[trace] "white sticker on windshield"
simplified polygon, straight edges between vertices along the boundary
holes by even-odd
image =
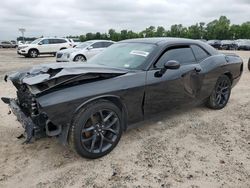
[[[130,53],[130,54],[135,55],[146,57],[148,56],[149,52],[142,51],[138,50],[132,50]]]
[[[129,68],[131,66],[128,64],[124,64],[125,69],[126,68]]]

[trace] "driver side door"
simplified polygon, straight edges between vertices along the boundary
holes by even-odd
[[[192,50],[190,46],[184,45],[186,46],[175,46],[168,49],[163,53],[152,69],[147,72],[146,84],[145,93],[145,99],[144,110],[145,118],[153,114],[174,108],[182,105],[189,104],[195,102],[197,97],[199,94],[201,86],[201,74],[200,76],[201,69],[200,65],[197,63]],[[180,63],[180,68],[172,70],[168,70],[160,77],[155,76],[158,71],[165,65],[163,64],[170,60],[174,60]]]
[[[51,44],[49,43],[49,39],[45,39],[41,40],[38,44],[38,47],[39,53],[47,53],[51,51],[50,47],[51,49]]]

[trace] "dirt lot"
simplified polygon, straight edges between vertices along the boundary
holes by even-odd
[[[190,109],[184,109],[174,110],[161,117],[145,122],[140,123],[136,128],[128,130],[123,136],[115,150],[101,159],[91,160],[84,159],[71,152],[67,147],[62,146],[53,138],[42,139],[32,144],[23,145],[21,140],[16,138],[24,131],[13,115],[7,115],[8,110],[7,106],[0,102],[0,187],[98,187],[222,187],[250,187],[250,73],[246,67],[247,60],[250,56],[250,52],[236,52],[244,59],[245,69],[242,78],[237,86],[233,89],[231,98],[226,108],[219,111],[214,111],[202,106]],[[0,49],[0,96],[15,96],[15,90],[10,83],[6,83],[2,81],[4,74],[9,71],[36,64],[56,61],[54,57],[44,57],[33,59],[19,57],[14,50],[6,50]]]

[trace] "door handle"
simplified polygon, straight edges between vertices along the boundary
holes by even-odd
[[[201,68],[200,67],[196,67],[193,69],[197,72],[201,72]]]

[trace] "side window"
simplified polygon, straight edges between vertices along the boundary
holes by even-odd
[[[49,40],[48,39],[44,39],[40,42],[43,44],[49,44]]]
[[[200,47],[196,45],[191,45],[191,47],[198,62],[199,61],[200,61],[210,56],[209,54]]]
[[[186,64],[196,63],[196,61],[192,51],[190,47],[182,47],[178,48],[173,48],[166,51],[160,58],[156,64],[157,69],[158,68],[162,68],[166,62],[170,60],[174,60],[178,61],[181,65]]]
[[[59,42],[56,43],[66,43],[67,41],[63,39],[55,39]]]
[[[52,44],[57,44],[64,43],[67,41],[63,39],[49,39],[49,43]]]
[[[92,43],[93,48],[102,48],[103,47],[102,42],[97,42],[93,44]]]
[[[103,42],[103,47],[106,48],[113,44],[112,42]]]
[[[49,40],[49,44],[56,44],[56,39],[47,39]]]

